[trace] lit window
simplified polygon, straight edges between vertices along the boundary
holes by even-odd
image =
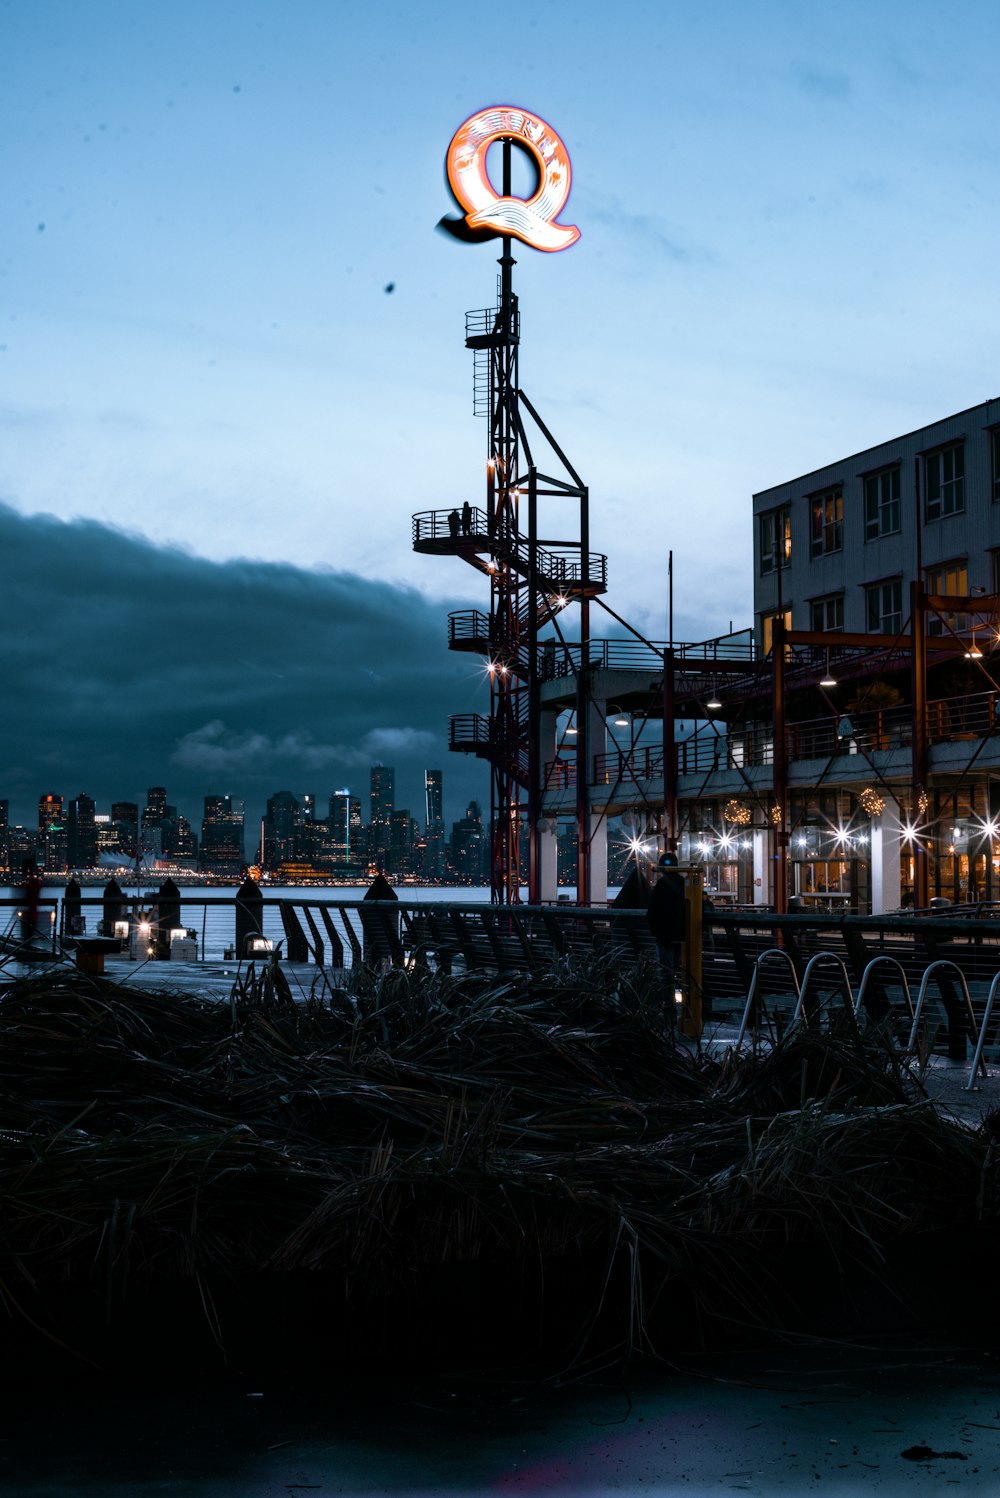
[[[812,558],[841,551],[842,545],[843,500],[842,492],[839,488],[820,496],[813,497],[811,503],[811,531],[810,554]]]
[[[926,571],[926,589],[928,594],[953,597],[968,595],[968,571],[966,561],[957,561]],[[942,616],[937,614],[930,615],[927,622],[928,635],[943,635],[946,626],[956,632],[963,632],[968,626],[967,615],[957,613],[947,613]]]
[[[900,468],[896,466],[866,477],[864,483],[865,515],[865,541],[900,532]]]
[[[825,598],[813,600],[811,604],[811,629],[815,632],[843,631],[844,625],[844,598],[842,593]]]
[[[928,522],[964,511],[964,443],[959,443],[926,456],[925,463],[926,496],[925,503],[925,518]]]
[[[773,643],[774,627],[775,620],[783,617],[786,631],[792,628],[792,617],[790,609],[780,614],[766,614],[761,617],[763,650],[765,655],[771,652]],[[790,652],[790,647],[786,646],[786,655]]]
[[[761,575],[766,575],[789,565],[791,557],[791,516],[790,507],[786,506],[760,516]]]
[[[867,624],[868,631],[872,633],[898,634],[901,628],[902,618],[902,580],[898,578],[870,586],[866,590]]]

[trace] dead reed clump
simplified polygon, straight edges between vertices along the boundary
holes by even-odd
[[[58,972],[8,986],[0,1007],[0,1286],[14,1307],[64,1282],[100,1292],[112,1322],[139,1285],[192,1284],[206,1306],[221,1286],[273,1276],[336,1287],[344,1305],[364,1309],[434,1293],[457,1339],[486,1311],[516,1327],[529,1304],[541,1327],[559,1321],[560,1337],[592,1326],[613,1345],[655,1347],[674,1334],[674,1309],[682,1302],[696,1322],[773,1328],[780,1318],[769,1268],[785,1250],[817,1251],[841,1265],[887,1265],[902,1238],[997,1220],[994,1126],[971,1132],[940,1117],[889,1052],[857,1031],[796,1030],[769,1053],[711,1061],[673,1043],[657,1018],[656,973],[595,961],[580,969],[507,978],[481,974],[359,973],[351,984],[297,1000],[269,975],[240,980],[228,1005]]]

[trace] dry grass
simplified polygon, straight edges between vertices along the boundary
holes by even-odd
[[[764,1279],[750,1268],[787,1245],[818,1246],[846,1263],[882,1263],[902,1236],[997,1219],[994,1127],[970,1132],[938,1116],[890,1053],[860,1034],[796,1033],[768,1055],[712,1061],[676,1048],[657,1022],[655,973],[597,965],[544,977],[358,975],[354,986],[293,1003],[278,970],[245,976],[228,1006],[59,972],[11,985],[0,1007],[0,1294],[17,1307],[26,1291],[64,1281],[101,1287],[111,1314],[137,1282],[191,1281],[201,1286],[265,1273],[324,1275],[342,1282],[347,1300],[364,1305],[456,1265],[576,1266],[591,1291],[580,1324],[615,1300],[621,1344],[648,1344],[656,1334],[656,1307],[678,1287],[707,1315],[767,1326],[775,1313]],[[607,1299],[611,1265],[626,1278],[625,1293]]]

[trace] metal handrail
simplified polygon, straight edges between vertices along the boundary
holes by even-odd
[[[740,1026],[735,1043],[737,1047],[742,1044],[747,1028],[751,1007],[756,996],[760,970],[765,960],[769,958],[778,957],[787,962],[791,970],[797,1004],[800,997],[800,987],[792,958],[788,952],[780,948],[769,948],[762,952],[756,959],[748,990],[746,1002]]]
[[[474,542],[480,549],[487,544],[496,559],[514,562],[525,574],[530,564],[530,542],[519,533],[491,532],[490,515],[478,508],[472,508],[467,530],[461,526],[461,512],[453,508],[418,512],[412,516],[412,536],[414,548],[429,541]],[[568,542],[555,546],[535,546],[535,565],[540,583],[557,592],[567,587],[574,588],[585,583],[603,590],[607,584],[607,555],[595,552],[587,553],[585,571],[581,543]],[[457,515],[458,527],[453,525]]]

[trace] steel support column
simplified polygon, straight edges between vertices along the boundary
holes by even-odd
[[[788,904],[788,833],[787,780],[787,737],[785,715],[785,675],[786,627],[783,615],[779,615],[773,622],[772,643],[773,667],[773,802],[771,813],[775,876],[774,891],[774,903],[776,914],[786,914]]]
[[[927,683],[926,652],[926,599],[923,581],[919,577],[911,583],[910,613],[911,617],[911,696],[912,703],[911,752],[913,787],[913,803],[911,809],[911,825],[918,829],[910,841],[914,864],[913,900],[915,909],[927,909],[930,896],[930,876],[928,850],[921,837],[924,816],[920,809],[919,798],[927,795],[928,760]]]

